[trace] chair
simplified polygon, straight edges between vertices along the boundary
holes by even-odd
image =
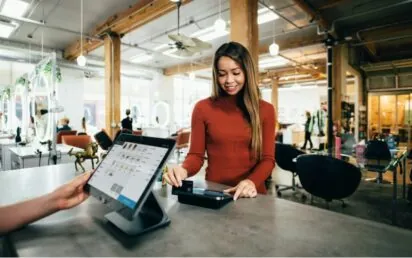
[[[312,195],[312,201],[314,196],[320,197],[326,201],[329,208],[329,203],[333,200],[340,200],[342,203],[342,207],[346,206],[344,201],[342,199],[348,197],[354,193],[360,184],[361,176],[361,172],[359,168],[345,161],[324,155],[308,154],[300,155],[297,159],[296,167],[299,178],[303,188]]]
[[[275,185],[278,197],[281,197],[281,192],[287,190],[291,189],[295,191],[302,188],[301,186],[296,184],[295,179],[297,175],[296,170],[296,162],[294,159],[301,155],[306,153],[295,148],[291,145],[280,143],[275,143],[275,160],[277,165],[282,169],[288,171],[292,173],[292,185],[287,185],[277,184]],[[302,195],[302,199],[305,199],[307,197],[304,195]]]
[[[62,136],[65,135],[76,135],[77,131],[78,130],[62,130],[64,131],[60,131],[57,133],[57,137],[56,144],[61,144],[62,142]]]
[[[180,155],[182,153],[182,149],[189,147],[190,137],[191,132],[189,131],[181,131],[183,132],[178,132],[176,139],[176,143],[177,159],[177,163],[179,163]]]
[[[107,151],[113,144],[113,142],[109,135],[107,134],[105,130],[102,130],[94,135],[94,137],[96,141],[102,149],[103,150]]]
[[[87,135],[66,135],[62,136],[62,142],[67,145],[73,146],[78,148],[85,149],[87,148],[88,144],[92,142],[91,137]]]
[[[132,133],[133,135],[142,136],[143,135],[143,131],[141,130],[133,130]]]
[[[371,179],[366,179],[366,181],[375,181],[378,183],[383,183],[383,179],[382,175],[386,172],[387,167],[392,158],[389,148],[386,142],[379,140],[370,140],[367,145],[364,156],[367,161],[365,167],[369,171],[378,173],[378,177]]]

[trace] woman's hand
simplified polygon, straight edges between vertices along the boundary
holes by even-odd
[[[84,191],[84,186],[90,177],[92,173],[90,171],[78,176],[71,181],[61,186],[51,193],[52,199],[56,206],[58,210],[68,209],[76,206],[81,203],[88,198],[89,194]]]
[[[164,178],[167,183],[173,186],[178,187],[182,186],[182,180],[186,179],[188,177],[188,173],[187,170],[180,166],[173,166],[175,167],[170,167],[168,168],[168,172],[163,175]]]
[[[255,184],[250,180],[249,179],[245,179],[245,180],[240,181],[238,185],[234,187],[225,190],[223,191],[227,193],[231,193],[235,192],[234,195],[233,199],[236,200],[241,197],[242,198],[253,198],[257,196],[257,192]]]

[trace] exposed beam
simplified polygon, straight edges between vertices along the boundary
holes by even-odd
[[[353,0],[331,0],[329,1],[325,4],[319,7],[319,8],[317,9],[322,10],[334,7],[337,5],[341,4],[345,2],[349,2]]]
[[[295,4],[299,7],[310,16],[311,16],[311,20],[314,20],[325,29],[328,29],[328,24],[325,19],[321,16],[319,12],[317,11],[311,6],[308,3],[303,0],[293,0]]]
[[[124,35],[176,9],[176,4],[175,4],[169,0],[139,0],[136,4],[121,12],[113,15],[106,19],[106,21],[96,26],[89,35],[92,37],[100,37],[107,32],[114,32],[119,35]],[[81,49],[80,39],[68,46],[64,52],[64,58],[71,60],[76,59],[82,52],[87,53],[103,45],[103,41],[88,40],[84,39],[83,46],[83,52]],[[182,4],[187,4],[193,0],[182,0]]]

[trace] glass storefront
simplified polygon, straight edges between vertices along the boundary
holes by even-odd
[[[382,134],[386,135],[389,134],[398,135],[401,143],[410,145],[411,131],[412,123],[411,110],[412,94],[407,94],[403,93],[397,94],[381,94],[369,93],[368,100],[368,126],[369,138],[372,138],[378,134]]]

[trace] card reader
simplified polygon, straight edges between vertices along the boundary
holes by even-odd
[[[203,207],[207,208],[216,209],[220,208],[229,202],[233,200],[233,196],[229,194],[219,191],[212,190],[201,188],[193,187],[193,181],[187,180],[182,180],[182,187],[172,187],[172,194],[178,196],[178,201],[181,203]]]

